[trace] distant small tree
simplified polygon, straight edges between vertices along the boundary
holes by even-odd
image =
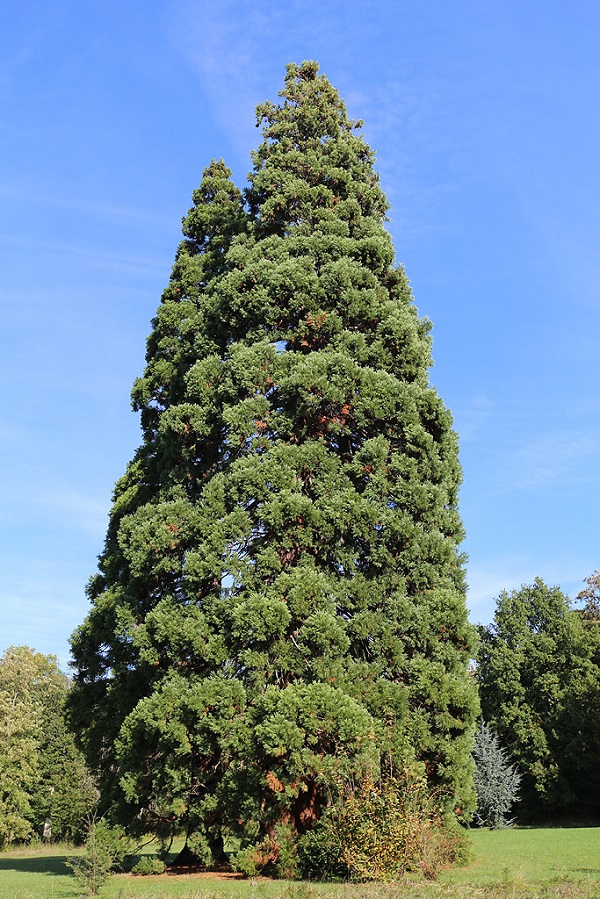
[[[27,840],[32,833],[31,815],[32,811],[30,799],[32,790],[38,778],[37,759],[35,751],[37,743],[37,729],[27,712],[26,706],[15,695],[2,688],[0,667],[0,850],[13,843]]]
[[[112,827],[101,819],[90,824],[85,847],[85,855],[75,858],[69,859],[67,863],[77,881],[91,895],[97,895],[109,877],[112,871],[123,859],[129,853],[129,843],[121,828]]]
[[[517,800],[521,778],[514,764],[509,761],[507,753],[502,747],[499,738],[486,723],[482,721],[479,729],[476,733],[473,754],[475,765],[475,786],[477,794],[477,807],[473,822],[478,826],[499,829],[507,826],[511,823],[506,817]]]

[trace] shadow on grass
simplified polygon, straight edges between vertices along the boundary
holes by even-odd
[[[67,860],[72,856],[62,855],[25,857],[3,857],[0,854],[0,872],[5,871],[12,871],[35,874],[62,875],[69,875],[73,872],[66,865]]]

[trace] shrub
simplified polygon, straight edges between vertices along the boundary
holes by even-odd
[[[187,844],[189,848],[197,858],[200,864],[206,867],[210,867],[214,862],[213,851],[209,837],[203,831],[197,831],[187,837]]]
[[[391,776],[378,783],[368,776],[355,787],[342,786],[338,803],[328,810],[314,830],[300,841],[298,863],[303,876],[329,879],[345,877],[355,881],[393,882],[409,872],[418,872],[429,878],[436,878],[442,867],[464,861],[468,853],[468,836],[457,824],[452,825],[442,819],[436,803],[429,793],[425,777],[407,772],[400,780]]]
[[[242,849],[231,859],[232,867],[237,871],[247,876],[253,876],[259,873],[268,874],[279,878],[292,879],[300,875],[300,869],[298,861],[298,848],[294,833],[290,827],[285,825],[277,825],[269,835],[256,845]]]
[[[154,857],[145,856],[136,863],[132,869],[132,873],[135,875],[143,875],[145,876],[163,874],[166,869],[166,865],[164,861],[158,858]]]
[[[307,834],[300,838],[298,846],[298,860],[301,876],[309,880],[345,880],[349,878],[349,870],[342,857],[339,835],[335,827],[334,810],[330,808],[321,819],[317,826]]]

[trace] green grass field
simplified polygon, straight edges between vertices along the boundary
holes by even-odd
[[[207,875],[136,877],[129,875],[114,875],[102,891],[102,899],[212,899],[235,897],[242,899],[396,899],[420,898],[487,899],[600,899],[600,828],[568,828],[562,829],[519,829],[499,831],[471,831],[475,859],[468,867],[444,872],[437,883],[410,883],[391,886],[289,883],[268,881],[264,879],[244,880],[231,876],[218,879]],[[83,894],[64,863],[73,850],[58,846],[47,849],[26,849],[0,854],[0,899],[77,899]]]

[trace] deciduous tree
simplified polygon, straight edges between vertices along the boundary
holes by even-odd
[[[65,723],[64,706],[69,687],[68,677],[60,670],[55,656],[45,655],[23,646],[9,648],[0,659],[0,844],[26,840],[35,833],[41,837],[45,820],[50,820],[53,836],[62,839],[77,839],[83,836],[80,830],[88,813],[96,800],[96,791],[80,751],[75,747],[73,737]]]
[[[584,579],[585,586],[577,596],[577,600],[585,602],[582,613],[585,620],[595,624],[600,621],[600,571],[596,570]]]
[[[600,797],[598,770],[600,748],[598,725],[600,670],[594,660],[596,643],[593,630],[587,627],[580,614],[572,609],[569,598],[557,587],[549,587],[539,578],[531,585],[499,595],[493,624],[480,628],[480,646],[477,671],[483,716],[499,736],[501,742],[522,773],[521,800],[516,810],[521,821],[565,817],[578,818],[597,815]]]

